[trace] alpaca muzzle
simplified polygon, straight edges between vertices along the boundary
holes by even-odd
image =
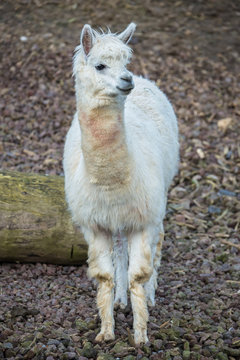
[[[124,72],[120,78],[120,83],[118,87],[117,85],[117,89],[121,91],[121,92],[125,94],[129,94],[134,87],[134,84],[132,76],[129,72],[126,72],[125,74]]]
[[[117,89],[121,91],[124,94],[129,94],[134,87],[134,85],[133,81],[129,82],[121,82],[121,86],[117,86]]]

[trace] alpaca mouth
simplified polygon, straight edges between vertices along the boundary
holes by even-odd
[[[124,88],[124,89],[117,86],[118,91],[119,90],[126,95],[128,95],[131,91],[133,88],[132,86],[128,88]]]

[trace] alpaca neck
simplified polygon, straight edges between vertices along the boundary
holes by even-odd
[[[123,110],[116,105],[115,107],[111,106],[99,107],[92,109],[87,112],[78,111],[78,118],[80,123],[82,140],[82,149],[86,168],[90,178],[90,182],[99,185],[111,187],[120,186],[129,182],[130,174],[130,161],[127,147],[125,139],[124,117]]]

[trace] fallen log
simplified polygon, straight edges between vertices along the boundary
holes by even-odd
[[[60,176],[45,176],[37,174],[27,174],[18,172],[0,171],[0,262],[43,262],[55,264],[75,265],[85,263],[87,256],[87,246],[81,233],[72,223],[65,200],[64,189],[64,179]]]

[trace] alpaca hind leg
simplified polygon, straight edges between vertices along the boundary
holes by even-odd
[[[114,329],[113,306],[114,284],[114,272],[111,253],[112,253],[112,241],[111,237],[105,234],[99,233],[95,236],[89,242],[89,257],[88,261],[89,265],[89,269],[88,272],[90,276],[94,278],[98,281],[97,298],[97,305],[99,312],[101,320],[101,328],[100,333],[96,336],[96,341],[105,341],[114,339]]]
[[[127,240],[120,232],[113,238],[114,244],[114,252],[113,250],[114,257],[115,279],[115,295],[114,304],[119,304],[122,309],[126,307],[127,303],[127,295],[128,281],[127,277],[128,259],[128,245]]]
[[[144,286],[146,294],[147,300],[149,306],[154,306],[155,304],[155,291],[157,287],[157,281],[158,269],[160,265],[161,259],[161,253],[162,245],[164,238],[164,233],[160,233],[158,236],[158,240],[156,245],[153,248],[153,273],[149,280],[146,282]]]
[[[148,311],[147,306],[147,302],[143,285],[151,277],[153,269],[151,245],[152,241],[151,233],[149,230],[145,230],[142,232],[134,233],[129,235],[129,272],[128,270],[129,285],[134,321],[133,325],[134,329],[134,339],[136,344],[145,343],[148,341],[147,333]]]

